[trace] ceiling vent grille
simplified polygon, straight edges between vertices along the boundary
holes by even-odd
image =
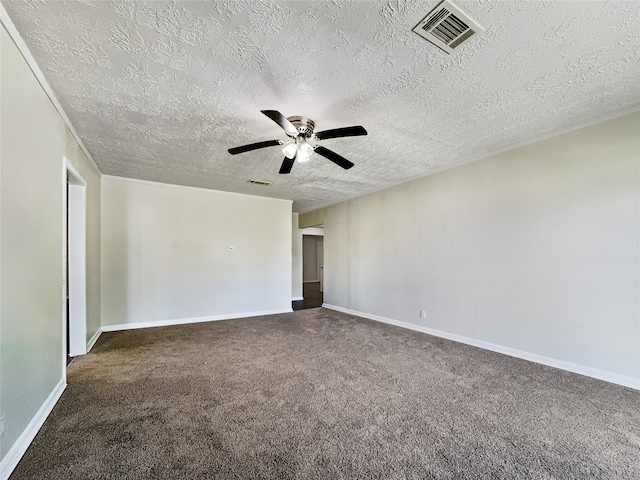
[[[413,30],[415,32],[448,53],[452,52],[470,39],[476,34],[484,32],[485,29],[449,1],[445,0],[429,13]]]
[[[272,185],[271,184],[271,182],[259,180],[255,180],[252,179],[248,180],[248,183],[253,184],[264,186]]]

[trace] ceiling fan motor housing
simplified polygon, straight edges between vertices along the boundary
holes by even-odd
[[[302,116],[293,116],[286,118],[298,131],[300,135],[305,138],[310,138],[312,135],[314,130],[315,124],[312,120],[306,117]]]

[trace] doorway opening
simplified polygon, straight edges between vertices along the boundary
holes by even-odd
[[[64,290],[63,294],[65,299],[64,320],[65,365],[69,363],[74,356],[86,354],[87,350],[86,330],[87,332],[86,262],[86,181],[65,157],[65,179],[66,187],[65,204],[63,209],[65,230],[63,255],[64,259]]]
[[[303,300],[293,302],[293,309],[296,310],[321,307],[324,299],[324,235],[323,226],[302,229],[303,237],[303,250],[302,254],[303,266]]]

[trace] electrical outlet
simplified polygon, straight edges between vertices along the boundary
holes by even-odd
[[[420,310],[420,317],[421,319],[425,319],[427,318],[427,314],[426,310]]]

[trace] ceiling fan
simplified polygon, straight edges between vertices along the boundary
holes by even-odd
[[[286,155],[279,171],[280,175],[290,173],[295,161],[302,163],[308,161],[315,152],[347,170],[355,165],[340,155],[320,145],[312,145],[308,140],[319,141],[334,138],[367,135],[367,131],[361,126],[355,126],[332,129],[314,133],[315,123],[307,117],[297,116],[286,117],[276,110],[261,110],[261,112],[280,126],[289,138],[287,142],[280,140],[271,140],[259,142],[229,149],[229,153],[233,155],[271,146],[284,145],[282,152]]]

